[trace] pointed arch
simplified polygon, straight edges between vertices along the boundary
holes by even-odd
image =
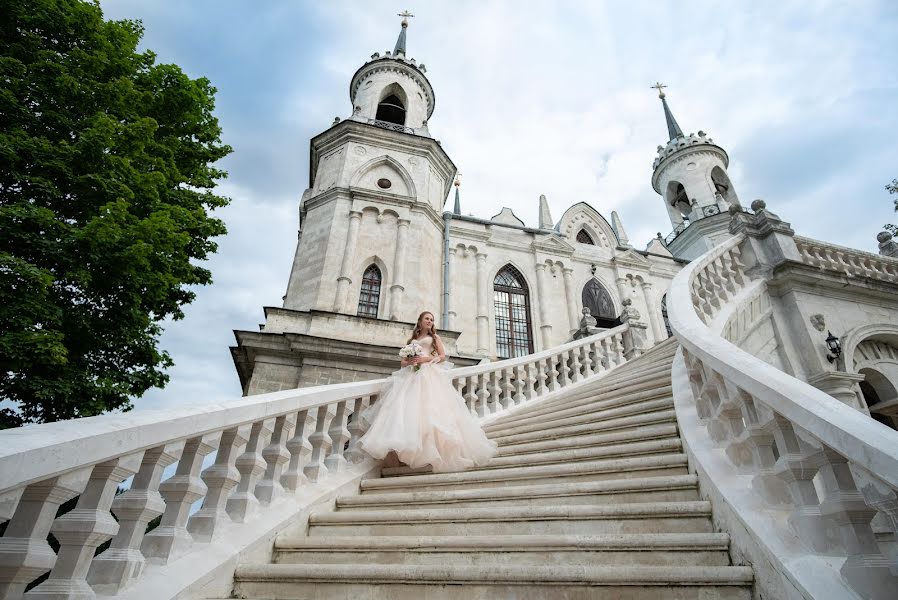
[[[619,317],[615,308],[613,299],[610,293],[600,281],[594,277],[589,279],[582,289],[581,298],[582,304],[585,308],[589,308],[591,315],[596,319],[598,327],[608,328],[612,328],[621,324]]]
[[[584,202],[579,202],[566,210],[557,224],[555,229],[569,240],[574,240],[581,229],[586,230],[597,247],[605,247],[614,248],[620,244],[618,237],[605,217],[590,205]]]
[[[576,237],[576,241],[579,243],[589,245],[596,245],[592,238],[585,228],[581,228]]]
[[[372,262],[365,270],[362,277],[358,304],[357,315],[365,317],[377,318],[380,305],[380,300],[383,278],[380,268]]]
[[[712,170],[710,175],[712,184],[717,195],[718,193],[729,206],[738,202],[737,197],[727,173],[719,166],[715,166]]]
[[[401,163],[392,157],[384,155],[370,160],[359,167],[350,179],[350,187],[363,187],[383,192],[383,188],[377,185],[377,181],[385,176],[389,179],[391,174],[394,180],[397,176],[400,181],[393,181],[388,193],[408,196],[416,198],[417,193],[413,178]]]
[[[408,97],[404,89],[398,83],[394,82],[387,86],[381,91],[375,116],[374,119],[404,126],[406,121],[408,105]]]
[[[526,280],[518,269],[509,262],[497,272],[493,280],[494,309],[496,329],[497,356],[501,358],[512,358],[526,355],[533,352],[532,320],[530,314],[529,287]]]

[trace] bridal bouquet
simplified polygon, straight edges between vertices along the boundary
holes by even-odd
[[[399,352],[399,358],[406,359],[421,356],[424,354],[423,349],[418,343],[413,341],[413,342],[402,348]],[[414,370],[417,371],[420,369],[420,365],[414,365]]]

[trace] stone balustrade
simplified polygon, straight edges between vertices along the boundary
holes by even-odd
[[[853,277],[865,277],[898,284],[898,259],[843,247],[818,241],[813,239],[795,236],[795,242],[802,259],[806,264],[824,269],[838,272]]]
[[[96,595],[117,595],[140,579],[146,568],[164,569],[180,558],[191,561],[192,551],[229,560],[240,551],[235,530],[255,527],[280,498],[295,497],[304,489],[368,459],[357,448],[362,431],[356,416],[379,397],[386,379],[293,390],[241,398],[227,403],[109,415],[0,431],[0,523],[8,522],[0,544],[0,599],[27,597],[90,598]],[[629,326],[624,326],[529,356],[450,371],[452,380],[474,414],[486,419],[527,402],[554,394],[609,371],[640,353],[623,354]],[[77,496],[76,508],[57,517],[59,506]],[[50,533],[61,543],[57,554],[46,541]],[[48,572],[50,576],[26,593],[27,586]],[[116,495],[117,487],[133,476],[128,490]],[[161,515],[160,524],[147,533],[147,523]],[[95,556],[96,549],[111,539],[109,547]],[[203,552],[218,541],[216,551]]]
[[[757,569],[769,567],[782,572],[781,584],[770,584],[777,576],[759,572],[759,578],[775,588],[774,597],[841,598],[857,593],[864,598],[898,598],[898,561],[883,554],[869,522],[881,511],[894,532],[898,533],[898,434],[821,391],[761,361],[727,341],[719,333],[732,328],[728,320],[741,318],[739,306],[754,299],[765,270],[755,270],[751,282],[742,254],[753,251],[747,235],[740,233],[687,266],[673,279],[667,302],[670,324],[681,346],[673,371],[675,402],[684,437],[699,471],[708,474],[702,485],[726,508],[720,514],[736,514],[731,523],[734,530],[746,529],[751,539],[741,546],[762,548],[751,557]],[[852,275],[895,280],[898,262],[796,237],[800,255],[806,263]],[[807,557],[822,557],[811,566]],[[795,537],[802,547],[795,550]],[[779,525],[788,522],[788,531]]]

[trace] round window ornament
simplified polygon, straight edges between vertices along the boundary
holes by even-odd
[[[390,188],[392,184],[390,180],[386,178],[380,178],[377,182],[378,187],[382,189],[388,189]]]

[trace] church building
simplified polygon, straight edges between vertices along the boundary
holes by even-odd
[[[407,56],[405,18],[393,51],[372,54],[350,80],[351,114],[310,140],[310,182],[300,201],[297,247],[282,307],[265,307],[265,322],[258,331],[236,331],[237,344],[232,353],[245,395],[382,377],[397,369],[397,350],[404,345],[420,312],[433,311],[452,362],[461,365],[521,356],[562,344],[578,334],[618,326],[623,318],[642,331],[647,347],[668,337],[664,299],[672,278],[687,261],[707,251],[728,234],[729,206],[739,202],[727,175],[728,155],[703,131],[685,136],[670,111],[661,84],[657,85],[670,138],[654,160],[651,184],[664,200],[674,231],[665,239],[652,239],[644,250],[633,246],[616,211],[608,219],[587,202],[574,203],[555,222],[545,196],[539,196],[539,223],[526,224],[507,207],[492,217],[463,215],[456,164],[432,135],[428,125],[435,109],[435,95],[425,65]]]

